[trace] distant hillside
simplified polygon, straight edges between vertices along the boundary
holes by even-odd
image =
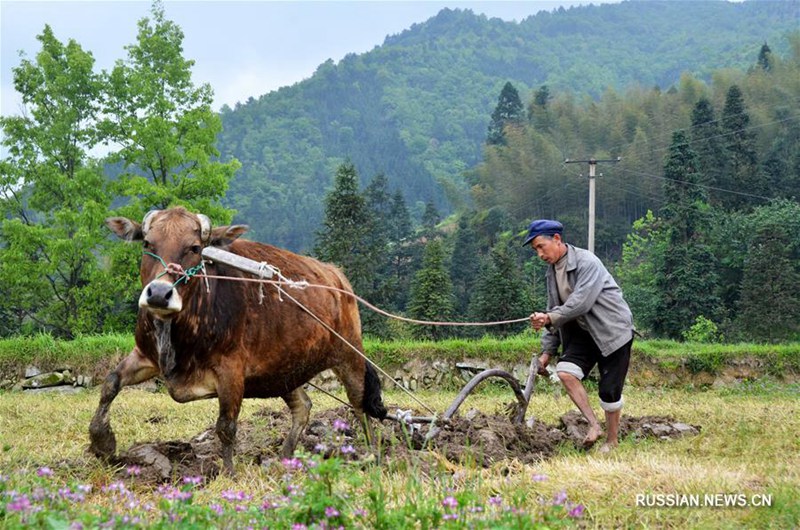
[[[223,157],[235,156],[244,164],[231,186],[226,202],[239,210],[237,220],[251,224],[250,237],[304,252],[310,249],[323,212],[323,198],[341,161],[353,160],[364,182],[383,172],[393,188],[402,190],[413,212],[432,199],[443,213],[464,197],[463,171],[474,166],[480,159],[489,118],[504,83],[511,80],[527,103],[532,90],[546,84],[552,93],[571,91],[596,97],[609,87],[619,89],[634,84],[667,88],[685,71],[702,77],[719,68],[747,68],[753,64],[764,41],[780,54],[787,48],[786,33],[797,30],[800,20],[800,2],[646,2],[581,7],[536,14],[516,24],[460,10],[442,10],[438,15],[395,36],[387,37],[383,45],[363,54],[323,63],[311,78],[222,111],[224,129],[218,145]]]

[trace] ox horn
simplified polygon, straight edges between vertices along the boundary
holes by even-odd
[[[206,244],[209,240],[211,232],[211,223],[210,218],[203,214],[196,214],[199,219],[201,227],[201,240]]]
[[[151,223],[154,216],[162,210],[151,210],[144,216],[142,224],[142,232],[145,236],[148,232],[150,227],[150,223]]]

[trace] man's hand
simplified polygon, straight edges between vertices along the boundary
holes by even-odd
[[[539,331],[543,327],[550,324],[550,319],[547,313],[543,313],[535,312],[530,317],[531,325],[535,331]]]
[[[549,376],[550,374],[546,369],[549,363],[550,357],[550,353],[545,352],[540,355],[538,362],[538,367],[537,374],[544,376]]]

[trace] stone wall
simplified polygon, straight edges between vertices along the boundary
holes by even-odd
[[[641,357],[634,357],[628,376],[628,383],[640,386],[723,386],[766,377],[770,368],[765,360],[754,357],[745,357],[731,360],[714,372],[692,370],[688,362],[656,361]],[[395,384],[392,379],[410,391],[443,389],[456,390],[461,388],[478,373],[489,368],[498,368],[508,371],[524,385],[528,372],[529,364],[491,362],[475,359],[466,359],[462,361],[423,360],[415,359],[404,364],[382,369],[387,374],[379,373],[383,389],[393,388]],[[88,388],[103,381],[109,370],[108,366],[103,367],[101,374],[96,370],[76,370],[66,367],[55,369],[41,370],[34,365],[13,370],[4,369],[0,377],[0,390],[42,391],[47,388],[53,391],[65,391],[67,386],[75,389]],[[312,380],[313,384],[326,391],[333,391],[339,389],[339,381],[329,369]],[[790,370],[781,374],[777,379],[787,382],[800,382],[800,373]]]

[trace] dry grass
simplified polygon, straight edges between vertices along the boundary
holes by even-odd
[[[795,387],[771,385],[761,388],[723,389],[700,391],[669,389],[626,389],[626,416],[665,415],[703,427],[700,436],[667,442],[625,440],[611,456],[565,448],[555,458],[530,466],[515,461],[498,463],[488,470],[452,464],[433,454],[422,455],[419,460],[392,464],[380,470],[389,505],[399,506],[447,487],[470,489],[485,497],[498,494],[508,499],[517,496],[531,507],[565,489],[570,499],[587,507],[584,525],[600,527],[700,528],[751,527],[793,528],[800,525],[800,509],[797,502],[800,492],[800,406]],[[96,390],[76,395],[1,393],[0,398],[0,472],[7,474],[17,469],[48,465],[62,477],[75,476],[98,487],[112,481],[112,472],[87,455],[87,428],[100,393]],[[165,395],[126,388],[114,403],[111,416],[121,450],[138,441],[186,439],[211,426],[216,418],[216,401],[177,404]],[[713,507],[652,508],[636,506],[636,494],[719,494],[772,495],[772,507],[717,508]],[[211,498],[227,489],[245,490],[256,496],[274,492],[279,485],[276,477],[262,468],[238,461],[236,480],[220,476],[201,493]],[[559,416],[572,408],[571,402],[551,387],[542,387],[535,394],[528,413],[548,423],[556,423]],[[506,389],[491,389],[470,397],[462,409],[476,408],[495,414],[512,397]],[[446,409],[456,393],[421,392],[418,397],[437,411]],[[279,408],[284,405],[279,400],[246,401],[241,418],[249,418],[262,407]],[[316,394],[312,396],[317,410],[340,405],[329,397]],[[412,406],[405,395],[388,391],[386,402]],[[354,467],[353,473],[369,473],[365,469]],[[537,480],[535,475],[546,475],[548,480]],[[95,503],[104,502],[98,493]]]

